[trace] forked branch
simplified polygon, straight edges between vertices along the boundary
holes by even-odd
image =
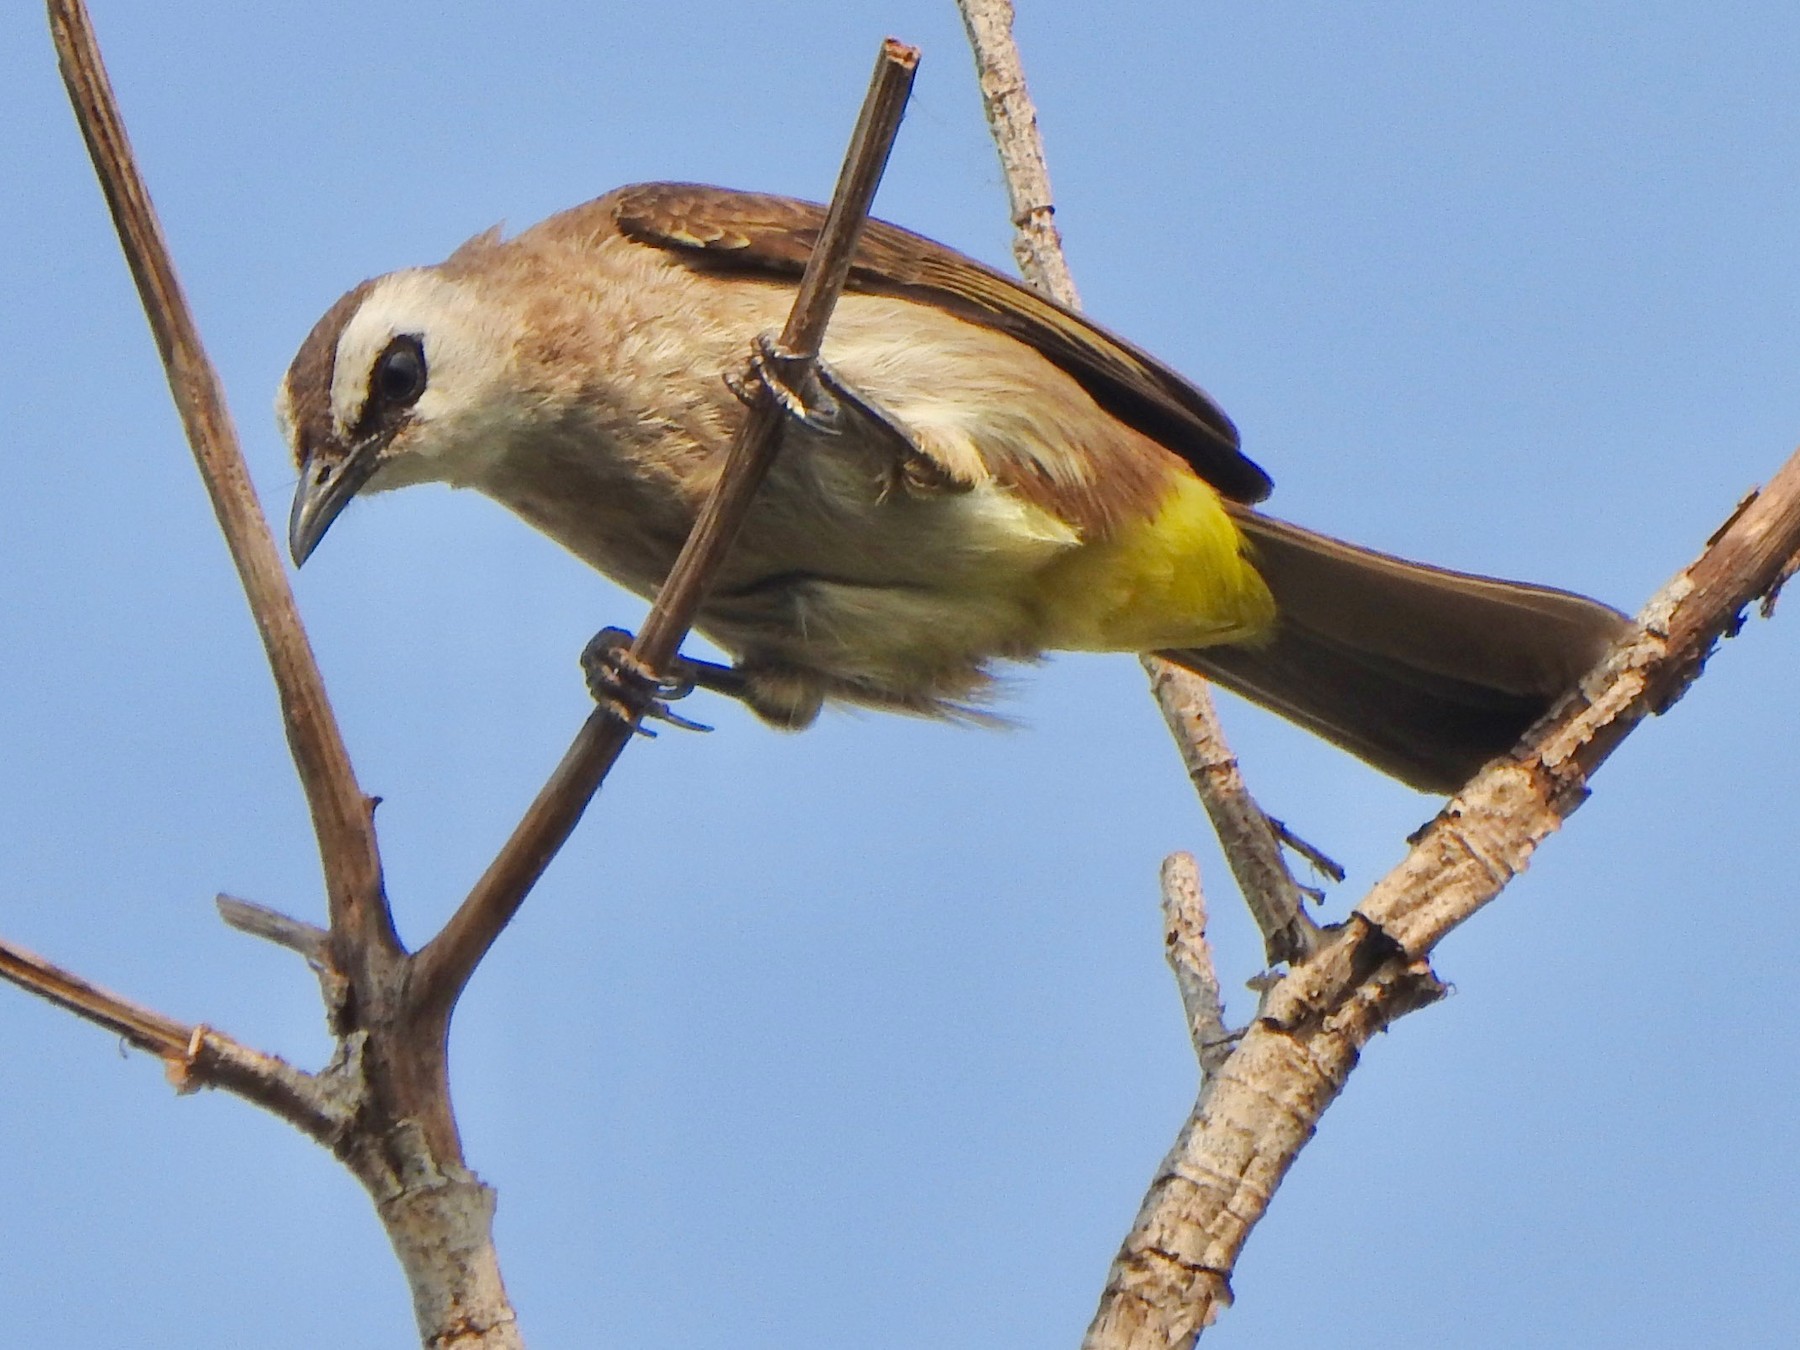
[[[1794,454],[1760,493],[1643,609],[1639,626],[1512,754],[1489,765],[1422,831],[1408,856],[1376,886],[1320,951],[1269,989],[1260,1014],[1211,1084],[1160,1170],[1114,1265],[1083,1350],[1161,1350],[1188,1345],[1230,1302],[1229,1276],[1248,1235],[1372,1036],[1441,992],[1426,962],[1441,938],[1495,897],[1586,795],[1588,777],[1645,715],[1666,710],[1696,677],[1719,637],[1735,632],[1748,605],[1769,600],[1800,554],[1800,453]]]
[[[1184,672],[1147,658],[1154,687],[1265,936],[1271,959],[1313,952],[1266,990],[1262,1012],[1223,1061],[1208,1052],[1211,1036],[1195,1034],[1206,1078],[1195,1107],[1161,1166],[1111,1271],[1083,1350],[1168,1350],[1188,1346],[1230,1301],[1230,1277],[1242,1245],[1372,1037],[1400,1016],[1442,995],[1427,960],[1441,937],[1495,897],[1587,792],[1587,778],[1646,713],[1664,711],[1696,676],[1717,638],[1736,631],[1746,607],[1760,599],[1766,616],[1778,586],[1800,566],[1800,458],[1799,453],[1710,540],[1704,554],[1649,603],[1637,630],[1508,756],[1479,773],[1421,834],[1405,860],[1375,887],[1346,924],[1319,936],[1298,909],[1274,827],[1243,791],[1202,687]],[[1010,0],[960,0],[1012,196],[1018,254],[1029,278],[1071,304],[1074,290],[1058,286],[1060,258],[1035,118],[1012,36]],[[1170,923],[1169,935],[1191,1027],[1212,1022],[1203,929]],[[1180,914],[1186,893],[1179,867],[1165,874],[1165,911]]]
[[[340,1050],[327,1072],[310,1076],[212,1032],[138,1007],[23,952],[0,944],[0,975],[162,1056],[181,1089],[216,1083],[269,1108],[331,1147],[369,1189],[411,1284],[421,1331],[430,1346],[508,1350],[521,1344],[491,1238],[493,1194],[465,1167],[450,1101],[446,1040],[451,1009],[466,980],[574,826],[634,728],[608,711],[593,715],[503,851],[437,938],[412,957],[399,944],[383,889],[369,802],[354,777],[267,524],[256,501],[214,369],[205,354],[123,129],[88,17],[80,0],[48,0],[51,25],[68,90],[165,364],[169,383],[250,603],[277,684],[294,759],[310,805],[326,874],[329,934],[255,906],[222,900],[227,921],[299,950],[320,970]],[[895,136],[917,62],[917,51],[891,40],[885,45],[824,231],[779,344],[784,355],[814,360]],[[754,401],[710,499],[632,652],[650,670],[666,666],[676,651],[776,449],[781,418],[768,392]]]

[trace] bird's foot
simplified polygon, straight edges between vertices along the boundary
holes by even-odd
[[[956,478],[920,446],[913,433],[900,419],[855,387],[822,359],[806,361],[782,350],[769,333],[756,337],[747,376],[726,376],[727,387],[748,406],[755,400],[758,385],[767,390],[788,419],[807,429],[874,452],[881,467],[883,497],[899,487],[916,496],[967,490],[972,484]]]
[[[653,738],[656,733],[642,724],[645,719],[662,721],[681,729],[705,732],[713,728],[673,712],[668,703],[686,696],[702,683],[711,684],[707,677],[715,670],[730,674],[729,668],[676,658],[673,675],[662,675],[646,667],[630,651],[633,635],[625,630],[610,626],[595,635],[584,648],[580,660],[589,691],[598,706],[642,735]]]
[[[782,349],[774,336],[764,331],[756,336],[746,375],[726,375],[726,383],[734,395],[748,406],[755,400],[759,388],[767,391],[788,418],[814,430],[835,435],[843,430],[842,409],[822,376],[823,364],[816,359],[802,358]]]

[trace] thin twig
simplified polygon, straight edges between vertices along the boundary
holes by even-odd
[[[1798,452],[1693,563],[1660,591],[1640,615],[1640,626],[1512,754],[1488,766],[1426,827],[1405,859],[1382,880],[1314,958],[1279,980],[1162,1167],[1115,1263],[1084,1350],[1146,1350],[1185,1346],[1230,1303],[1229,1276],[1247,1237],[1373,1035],[1442,993],[1426,962],[1440,939],[1495,897],[1586,795],[1588,777],[1646,714],[1665,710],[1692,682],[1719,636],[1735,631],[1746,607],[1766,596],[1800,555],[1800,456]]]
[[[1144,661],[1156,699],[1182,756],[1184,765],[1219,839],[1225,857],[1247,905],[1265,939],[1265,953],[1271,964],[1302,961],[1316,948],[1320,931],[1302,906],[1302,891],[1288,866],[1270,819],[1247,790],[1237,758],[1225,741],[1208,686],[1202,678],[1161,658],[1145,657]]]
[[[1296,853],[1318,873],[1334,883],[1343,883],[1347,874],[1343,866],[1293,831],[1283,821],[1269,816],[1266,821],[1280,844]]]
[[[343,1133],[352,1114],[327,1085],[317,1078],[205,1026],[185,1024],[96,985],[15,944],[0,939],[0,978],[116,1035],[129,1044],[161,1059],[171,1083],[182,1093],[210,1086],[227,1089],[276,1115],[329,1146]]]
[[[278,945],[301,955],[319,982],[328,1027],[340,1032],[347,1027],[352,1000],[351,985],[334,965],[329,932],[266,907],[221,894],[215,902],[223,922],[235,929]],[[402,1037],[429,1033],[428,1029],[407,1027],[401,1031]]]
[[[357,782],[268,525],[256,498],[216,372],[205,352],[151,201],[133,156],[85,6],[80,0],[48,0],[49,19],[64,81],[158,347],[173,397],[254,617],[279,694],[288,740],[317,835],[340,968],[353,975],[352,947],[377,967],[390,965],[400,950],[385,896],[369,803]]]
[[[1178,851],[1165,859],[1160,873],[1166,958],[1173,971],[1189,1027],[1191,1040],[1202,1071],[1202,1094],[1208,1081],[1222,1069],[1231,1054],[1232,1037],[1225,1023],[1222,994],[1207,934],[1207,911],[1197,863],[1191,854]]]
[[[230,927],[295,952],[315,967],[328,967],[330,963],[329,932],[268,907],[220,893],[214,901],[222,920]]]
[[[1054,219],[1055,207],[1035,105],[1030,97],[1012,29],[1014,11],[1011,0],[959,0],[959,6],[975,59],[984,108],[1001,161],[1015,230],[1013,249],[1026,282],[1071,308],[1079,308],[1079,298]]]
[[[1317,928],[1302,907],[1301,894],[1266,824],[1264,814],[1251,798],[1227,744],[1204,680],[1154,654],[1141,657],[1156,697],[1246,901],[1264,937],[1270,964],[1302,960],[1315,946]],[[1013,246],[1026,282],[1072,309],[1080,304],[1056,228],[1046,157],[1012,29],[1012,0],[958,0],[975,59],[984,107],[1004,171],[1016,234]]]
[[[13,943],[0,941],[0,977],[125,1039],[130,1045],[171,1062],[184,1059],[194,1028],[135,1003],[87,981]]]
[[[417,955],[412,988],[419,1007],[447,1008],[573,829],[632,733],[632,727],[603,709],[594,712],[505,845],[443,930]],[[801,362],[815,361],[826,326],[845,281],[854,249],[899,127],[918,60],[918,51],[889,38],[883,45],[818,244],[811,255],[778,347]],[[715,484],[630,653],[648,670],[664,669],[676,655],[714,574],[732,543],[778,447],[783,413],[767,389],[753,383],[754,396]]]

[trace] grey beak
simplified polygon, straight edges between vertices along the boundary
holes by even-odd
[[[334,462],[325,460],[315,452],[308,455],[302,466],[290,513],[288,532],[289,551],[297,568],[304,564],[343,509],[373,474],[378,462],[380,442],[372,438],[352,446],[348,454]]]

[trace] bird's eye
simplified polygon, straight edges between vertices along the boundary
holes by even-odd
[[[401,335],[393,339],[376,362],[371,381],[371,397],[389,409],[402,409],[416,403],[426,389],[427,372],[421,341],[414,335]]]

